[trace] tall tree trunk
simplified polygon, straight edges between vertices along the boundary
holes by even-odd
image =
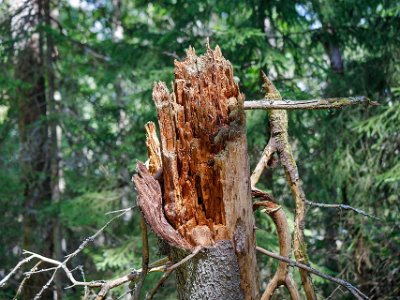
[[[188,49],[187,58],[182,62],[175,62],[174,93],[170,94],[164,83],[157,83],[154,88],[153,97],[157,108],[162,146],[163,184],[163,199],[161,204],[161,194],[151,199],[149,195],[158,194],[157,182],[144,174],[143,168],[139,168],[139,174],[134,178],[138,194],[138,202],[148,223],[157,234],[174,246],[171,251],[171,258],[176,261],[181,259],[190,251],[202,250],[188,262],[179,267],[176,273],[179,299],[258,299],[258,279],[256,267],[254,221],[252,210],[249,167],[243,104],[244,99],[233,79],[232,66],[222,55],[218,46],[214,51],[208,48],[205,55],[197,57],[193,49]],[[153,202],[158,199],[159,204]]]
[[[19,113],[18,118],[19,131],[21,146],[20,154],[21,174],[21,182],[24,186],[24,197],[23,248],[38,252],[49,257],[52,251],[52,243],[42,243],[51,240],[51,227],[48,221],[40,221],[38,216],[40,207],[44,206],[51,198],[51,185],[50,160],[48,148],[49,144],[44,63],[44,46],[43,35],[32,33],[29,38],[18,44],[16,62],[15,79],[21,83],[18,92],[17,104]],[[46,283],[48,278],[42,274],[36,274],[39,276],[31,276],[22,294],[22,299],[33,299],[36,294]],[[26,4],[33,6],[35,14],[34,22],[24,26],[30,26],[27,32],[43,21],[43,2],[39,0]],[[42,296],[47,299],[52,298],[52,292],[48,291]]]
[[[57,120],[58,108],[54,95],[55,95],[55,74],[54,70],[55,46],[52,36],[51,30],[52,26],[52,17],[54,18],[55,14],[51,6],[50,0],[44,0],[43,10],[44,12],[44,23],[46,26],[46,32],[41,31],[45,38],[46,42],[45,64],[47,83],[46,94],[48,109],[48,123],[50,134],[49,149],[49,158],[51,162],[51,201],[56,205],[61,199],[64,188],[61,156],[60,149],[62,132]],[[61,261],[63,257],[61,244],[62,242],[62,228],[57,216],[55,216],[52,221],[52,233],[53,251],[52,256],[56,259]],[[61,274],[56,274],[55,281],[54,299],[62,299],[63,295],[62,282]]]

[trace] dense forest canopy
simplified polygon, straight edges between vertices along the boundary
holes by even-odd
[[[399,200],[400,177],[400,7],[399,1],[323,0],[301,1],[228,1],[44,0],[2,0],[0,4],[0,167],[0,279],[20,260],[22,249],[61,256],[71,253],[78,245],[110,219],[106,213],[135,205],[136,197],[131,181],[137,159],[146,160],[144,123],[156,120],[156,112],[151,95],[154,80],[171,82],[173,78],[173,60],[182,60],[189,45],[202,52],[208,38],[211,45],[218,45],[233,65],[235,77],[247,100],[262,99],[260,70],[266,72],[286,99],[307,99],[325,97],[364,95],[378,102],[380,107],[357,106],[335,111],[289,111],[290,140],[308,201],[345,204],[360,208],[378,219],[369,218],[351,211],[309,206],[305,233],[311,265],[328,274],[349,280],[373,299],[394,299],[399,296],[400,268]],[[141,243],[138,211],[132,211],[114,223],[75,259],[74,264],[83,266],[87,279],[111,278],[141,264]],[[248,148],[252,170],[260,156],[269,137],[268,116],[264,111],[250,111],[246,113]],[[289,216],[293,215],[294,207],[282,170],[273,166],[261,176],[259,185],[277,198]],[[272,221],[262,213],[256,212],[257,243],[277,253],[278,243]],[[351,299],[350,295],[329,281],[315,278],[314,282],[319,299]],[[273,275],[278,262],[260,256],[260,278],[264,282]],[[154,298],[175,300],[176,294],[172,276]],[[23,272],[0,292],[0,298],[12,299]],[[84,293],[82,288],[63,290],[63,299],[75,299]],[[161,275],[150,273],[142,289],[143,297]],[[151,234],[150,251],[153,260],[160,257],[156,238]],[[111,291],[116,297],[125,291],[121,288]],[[287,294],[280,290],[279,300]]]

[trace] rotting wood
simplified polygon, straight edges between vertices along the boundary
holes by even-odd
[[[173,241],[165,239],[170,243],[180,249],[192,250],[200,246],[206,248],[202,254],[219,250],[217,245],[225,245],[227,249],[231,249],[239,268],[241,292],[235,292],[237,298],[257,299],[258,287],[255,253],[254,218],[252,211],[245,123],[243,105],[244,97],[240,94],[237,83],[233,80],[232,66],[222,55],[218,45],[214,51],[208,47],[206,54],[198,57],[192,48],[188,50],[186,59],[181,62],[175,61],[175,80],[173,86],[174,93],[170,93],[164,83],[160,82],[154,85],[153,96],[157,109],[162,149],[161,153],[163,174],[162,195],[163,205],[161,209],[166,220],[175,231]],[[146,175],[146,170],[138,164],[139,173],[135,180],[140,185],[140,178],[145,179],[160,195],[161,189],[157,190],[154,178]],[[143,202],[156,202],[137,188],[139,195],[138,202],[143,211],[155,208]],[[154,231],[161,230],[160,226],[155,229],[149,215],[146,219]],[[158,233],[165,240],[164,232]],[[157,221],[162,217],[157,213]],[[182,239],[187,245],[182,247]],[[228,244],[218,243],[225,240]],[[200,275],[202,270],[196,267]],[[158,195],[156,203],[161,200]]]
[[[158,171],[162,168],[161,155],[160,145],[159,140],[157,136],[156,127],[154,123],[153,122],[149,122],[145,124],[146,136],[146,143],[148,158],[148,162],[147,160],[146,165],[151,175],[155,176]]]

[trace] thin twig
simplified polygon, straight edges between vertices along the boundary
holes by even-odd
[[[114,213],[128,212],[138,207],[136,205],[128,208],[118,210],[112,211],[105,213],[105,215],[116,214]]]
[[[25,264],[27,263],[35,257],[30,256],[26,258],[17,263],[17,264],[10,272],[10,273],[5,276],[0,282],[0,288],[4,286],[5,284],[16,271]]]
[[[29,271],[24,274],[25,276],[29,276],[33,274],[35,274],[51,271],[56,269],[56,267],[52,267],[50,268],[43,269],[37,270],[33,270],[35,271],[31,270]],[[73,271],[72,269],[71,272]]]
[[[304,264],[291,260],[286,257],[281,256],[258,246],[257,245],[256,250],[272,258],[288,263],[290,266],[299,268],[307,271],[308,272],[337,284],[344,287],[353,294],[356,298],[362,300],[366,300],[370,298],[367,296],[358,289],[348,282],[342,279],[336,278],[321,272],[316,269]]]
[[[338,291],[341,291],[341,286],[337,286],[333,291],[325,300],[329,300],[333,299],[334,294]]]
[[[126,209],[125,210],[116,216],[115,216],[108,221],[104,226],[99,229],[96,233],[89,237],[85,239],[77,249],[72,253],[66,256],[67,260],[68,259],[75,256],[85,248],[89,242],[91,242],[101,233],[115,220],[121,217],[131,210]]]
[[[83,265],[79,265],[81,266],[78,266],[79,271],[80,270],[83,282],[84,281],[86,281],[86,279]],[[85,286],[84,289],[84,294],[83,299],[86,300],[87,300],[89,295],[89,291],[88,286]]]

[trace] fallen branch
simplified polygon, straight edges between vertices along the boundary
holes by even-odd
[[[24,264],[34,259],[38,260],[45,263],[56,266],[55,270],[53,274],[45,286],[43,286],[41,291],[34,298],[39,299],[46,288],[48,288],[54,278],[55,274],[59,269],[63,270],[69,280],[73,284],[66,288],[71,288],[77,286],[87,287],[94,288],[101,288],[101,289],[97,297],[97,300],[103,299],[109,290],[130,281],[136,280],[143,273],[142,269],[132,272],[124,276],[114,279],[107,281],[103,280],[91,281],[89,282],[76,280],[71,271],[66,265],[65,261],[61,262],[29,251],[25,251],[22,253],[30,255],[26,259],[22,260],[1,282],[1,286],[4,286],[5,282],[10,278],[13,273]],[[149,266],[148,272],[164,272],[165,269],[166,271],[168,259],[162,259],[155,262]]]
[[[356,299],[364,300],[368,300],[370,298],[367,296],[358,289],[348,282],[342,279],[336,278],[321,272],[316,269],[304,264],[291,260],[286,257],[284,257],[257,246],[256,249],[257,251],[270,257],[287,263],[292,267],[296,267],[304,270],[310,273],[330,281],[344,287],[354,295]]]
[[[323,99],[301,100],[271,100],[267,99],[247,101],[244,102],[244,110],[250,110],[261,109],[268,110],[272,109],[293,110],[301,109],[302,110],[308,110],[331,109],[339,109],[348,106],[358,104],[364,104],[372,106],[380,105],[376,102],[372,101],[368,98],[363,96],[357,97],[347,97],[329,98]]]

